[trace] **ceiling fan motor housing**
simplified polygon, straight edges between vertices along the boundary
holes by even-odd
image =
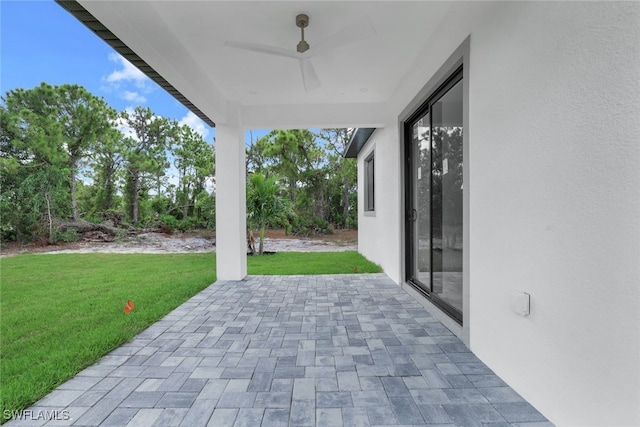
[[[300,14],[296,16],[296,25],[300,28],[305,28],[307,27],[309,23],[309,19],[308,15],[304,14]]]

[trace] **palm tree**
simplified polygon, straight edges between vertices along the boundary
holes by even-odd
[[[258,253],[262,254],[263,250],[265,231],[268,224],[276,222],[282,223],[286,221],[286,215],[290,208],[288,200],[281,196],[281,189],[276,176],[265,177],[262,173],[254,173],[249,176],[247,192],[247,209],[249,222],[259,230],[259,246]]]

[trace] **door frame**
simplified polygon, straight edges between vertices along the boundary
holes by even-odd
[[[405,194],[405,273],[405,281],[432,301],[439,308],[461,325],[463,325],[463,312],[458,310],[438,297],[437,293],[432,291],[434,275],[430,274],[429,284],[420,282],[413,274],[416,270],[415,259],[417,248],[415,240],[415,220],[413,214],[416,208],[414,197],[416,184],[413,178],[413,152],[412,148],[413,140],[412,126],[416,120],[430,113],[431,107],[444,96],[457,84],[463,81],[464,66],[460,65],[457,69],[453,71],[441,85],[435,89],[422,105],[413,112],[403,123],[404,130]],[[430,268],[434,268],[432,243],[433,235],[432,222],[430,217],[430,246],[429,250]],[[466,131],[463,125],[463,139]],[[430,187],[433,181],[429,177]],[[466,178],[463,173],[463,183]],[[430,289],[425,289],[422,285],[426,286]],[[430,156],[433,149],[430,147]],[[429,195],[433,194],[432,188]],[[429,118],[432,120],[432,113]]]
[[[397,123],[402,185],[401,190],[402,201],[399,207],[401,223],[401,234],[403,241],[401,246],[402,254],[401,264],[403,281],[402,286],[405,290],[416,298],[428,311],[448,328],[468,346],[470,345],[471,326],[472,322],[470,302],[470,281],[471,274],[470,263],[472,251],[470,244],[471,229],[470,224],[470,191],[472,184],[469,143],[471,132],[469,124],[469,86],[471,65],[470,60],[470,42],[471,36],[468,36],[439,67],[435,69],[432,76],[417,94],[407,105],[399,115]],[[439,307],[423,293],[407,282],[409,272],[407,265],[409,239],[413,239],[409,228],[406,223],[407,201],[406,184],[411,181],[410,171],[406,161],[408,157],[405,152],[405,124],[437,91],[455,72],[459,67],[463,67],[462,75],[463,89],[463,174],[465,178],[463,193],[463,288],[462,316],[464,321],[462,325]]]

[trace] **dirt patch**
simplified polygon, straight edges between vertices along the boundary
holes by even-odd
[[[215,233],[208,232],[169,235],[158,233],[144,233],[119,239],[112,242],[79,241],[54,245],[22,245],[12,242],[2,246],[0,257],[24,253],[196,253],[215,252]],[[292,251],[311,252],[357,250],[357,230],[337,230],[334,234],[314,237],[304,237],[287,235],[283,230],[268,230],[265,237],[264,250],[274,252]]]

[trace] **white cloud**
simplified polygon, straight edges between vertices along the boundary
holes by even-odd
[[[133,140],[138,140],[134,130],[127,123],[122,117],[118,117],[115,121],[115,126],[125,137],[129,137],[135,139]],[[130,115],[134,113],[134,107],[130,106],[125,108],[125,112]]]
[[[154,91],[157,87],[153,81],[128,61],[122,56],[116,53],[111,53],[108,58],[117,65],[116,69],[102,79],[104,83],[101,88],[104,92],[114,93],[119,97],[127,101],[138,105],[147,103],[147,98],[144,94],[149,94]]]
[[[135,92],[126,90],[120,94],[120,97],[127,101],[132,102],[140,103],[145,103],[147,102],[147,98],[137,92]]]
[[[206,126],[205,122],[198,117],[192,112],[188,111],[187,113],[179,122],[180,125],[187,125],[192,128],[195,132],[199,133],[205,140],[209,133],[209,131]]]
[[[118,118],[116,122],[116,128],[126,137],[131,138],[135,140],[138,140],[134,130],[123,121],[122,119]]]
[[[139,87],[145,87],[150,80],[146,75],[128,61],[122,56],[116,53],[111,53],[108,59],[121,65],[121,69],[112,71],[106,78],[108,82],[112,83],[124,81],[133,81]]]

